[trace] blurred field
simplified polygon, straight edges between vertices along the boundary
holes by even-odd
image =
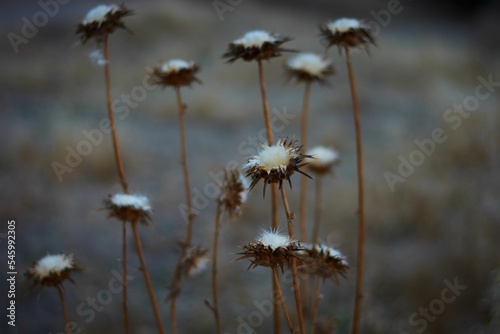
[[[500,125],[498,88],[454,130],[443,118],[446,110],[474,95],[479,76],[500,82],[499,4],[483,1],[469,8],[450,3],[404,2],[401,11],[377,34],[377,47],[371,47],[371,57],[361,52],[353,57],[362,116],[366,181],[367,235],[365,293],[362,333],[418,333],[410,321],[411,315],[440,297],[446,281],[455,280],[468,287],[431,322],[424,333],[500,333]],[[77,23],[97,1],[68,3],[15,54],[6,36],[10,32],[20,33],[23,15],[29,18],[41,8],[34,2],[3,3],[0,16],[1,54],[0,173],[0,217],[17,220],[17,257],[19,274],[47,252],[72,252],[87,272],[75,275],[75,285],[65,284],[70,318],[80,325],[81,333],[121,333],[121,294],[117,294],[91,321],[77,311],[77,306],[98,295],[120,267],[120,223],[106,218],[101,203],[105,196],[119,190],[109,135],[59,183],[50,164],[66,160],[66,146],[74,148],[85,138],[81,131],[96,129],[106,116],[103,70],[89,61],[88,54],[96,47],[92,42],[81,48],[74,33]],[[255,63],[237,62],[229,66],[220,58],[229,41],[252,29],[266,29],[294,37],[288,46],[297,50],[324,52],[318,40],[317,24],[343,15],[375,20],[370,12],[387,9],[385,0],[339,5],[328,2],[245,1],[219,17],[210,1],[149,1],[125,3],[137,13],[126,21],[134,35],[119,31],[111,38],[111,65],[114,98],[131,93],[158,61],[174,58],[192,59],[201,65],[202,84],[183,91],[187,105],[188,158],[193,187],[202,193],[229,161],[244,162],[254,147],[250,142],[264,127]],[[179,155],[177,112],[173,91],[154,89],[117,124],[126,173],[133,191],[147,195],[153,203],[155,225],[141,229],[146,256],[159,300],[164,300],[178,253],[176,240],[184,235],[185,228],[178,207],[184,200]],[[334,319],[338,333],[349,333],[353,305],[357,230],[354,137],[350,97],[344,60],[334,48],[328,52],[338,70],[328,87],[313,86],[309,144],[331,145],[340,151],[342,161],[334,178],[325,179],[325,206],[322,239],[342,249],[352,266],[351,275],[337,286],[330,281],[324,285],[320,319]],[[258,187],[251,195],[240,221],[223,223],[220,267],[222,319],[226,333],[237,333],[238,324],[256,309],[254,304],[270,298],[270,272],[260,268],[247,272],[247,261],[231,262],[242,245],[256,238],[261,228],[270,226],[270,206]],[[17,332],[8,327],[4,316],[0,326],[1,333],[63,333],[59,302],[55,290],[30,291],[29,282],[17,276]],[[203,300],[211,298],[209,271],[186,281],[179,303],[179,322],[181,333],[214,333],[213,318]],[[265,64],[270,107],[299,116],[303,87],[286,83],[283,68],[287,55]],[[134,333],[156,333],[155,324],[131,238],[128,269],[134,278],[130,284],[130,308]],[[392,192],[383,173],[397,173],[401,155],[406,160],[417,147],[414,141],[429,138],[435,128],[442,128],[448,138]],[[195,225],[195,242],[211,247],[215,205],[211,199],[200,212]],[[299,117],[294,117],[276,136],[298,136]],[[299,177],[294,178],[292,209],[298,210]],[[254,332],[270,333],[271,316]],[[168,304],[161,303],[161,310],[168,327]],[[3,239],[0,248],[6,254]]]

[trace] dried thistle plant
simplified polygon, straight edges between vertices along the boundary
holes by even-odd
[[[110,69],[109,44],[109,35],[113,33],[116,29],[123,29],[129,32],[131,31],[124,25],[123,18],[132,15],[132,11],[128,9],[122,4],[118,5],[114,4],[112,5],[100,5],[90,10],[87,14],[83,21],[78,24],[76,33],[79,35],[82,45],[86,44],[89,39],[94,39],[99,46],[99,50],[93,52],[93,57],[97,57],[97,63],[104,66],[108,117],[110,122],[113,150],[118,174],[124,194],[128,194],[129,191],[121,157],[116,131],[112,101]],[[127,273],[127,242],[126,234],[127,232],[126,221],[122,219],[122,262],[123,302],[124,328],[126,334],[129,332],[128,295]]]
[[[187,229],[184,241],[182,242],[181,253],[177,262],[172,280],[169,286],[169,293],[171,325],[171,330],[173,334],[177,334],[177,318],[176,303],[177,299],[180,294],[180,285],[182,277],[183,260],[191,246],[193,230],[193,221],[194,217],[191,192],[186,146],[185,113],[187,108],[182,99],[181,92],[181,87],[187,86],[191,86],[193,82],[202,83],[196,76],[199,71],[199,66],[192,61],[188,61],[179,59],[173,59],[160,65],[156,66],[152,74],[156,83],[165,88],[170,86],[175,89],[178,106],[180,134],[180,146],[181,158],[180,160],[182,168],[184,181],[184,185],[187,207]]]
[[[123,19],[128,16],[133,15],[133,12],[127,8],[122,4],[113,4],[111,5],[99,5],[89,11],[81,23],[78,24],[76,33],[80,35],[82,44],[86,44],[89,39],[94,39],[99,43],[104,42],[108,35],[118,29],[122,29],[132,33],[124,24]]]
[[[137,223],[147,224],[152,221],[151,214],[152,210],[148,198],[142,195],[132,194],[127,194],[117,193],[119,194],[110,195],[103,201],[106,209],[108,210],[108,218],[116,218],[122,221]]]
[[[362,140],[360,119],[357,94],[352,65],[350,49],[355,48],[363,48],[368,51],[369,44],[375,44],[375,40],[370,29],[361,20],[346,18],[335,20],[319,26],[323,42],[326,42],[327,48],[336,45],[340,52],[344,51],[346,59],[346,64],[348,72],[353,107],[354,121],[356,137],[357,174],[358,180],[358,207],[359,212],[358,219],[359,223],[357,249],[357,270],[354,315],[352,334],[359,333],[363,287],[364,253],[364,190],[363,173],[362,150]]]
[[[239,59],[246,61],[256,61],[258,66],[258,73],[260,90],[267,137],[267,143],[270,147],[274,143],[272,127],[264,75],[263,60],[269,60],[273,58],[281,56],[282,52],[289,51],[282,47],[284,43],[288,42],[290,38],[282,35],[261,30],[257,30],[248,32],[240,38],[233,41],[229,44],[226,52],[223,56],[229,64]],[[278,197],[276,184],[271,185],[271,191],[272,229],[278,229]],[[280,333],[280,323],[278,302],[274,299],[274,334]],[[273,298],[277,298],[278,293],[276,283],[273,275],[272,281],[273,287]]]
[[[218,305],[218,289],[217,274],[218,270],[217,266],[218,262],[218,251],[220,227],[223,214],[226,213],[234,220],[238,218],[241,214],[243,205],[246,201],[248,196],[249,180],[242,176],[238,169],[224,170],[224,177],[220,186],[220,194],[217,200],[217,205],[215,223],[213,248],[212,263],[212,303],[205,301],[205,303],[212,311],[214,315],[217,334],[222,333],[219,308]]]
[[[297,140],[281,139],[276,144],[271,146],[265,144],[261,145],[261,149],[258,154],[248,159],[247,163],[242,167],[246,172],[246,176],[251,178],[250,191],[254,188],[262,178],[264,185],[263,192],[265,196],[266,185],[276,183],[281,189],[283,181],[288,181],[291,188],[292,185],[290,177],[296,172],[300,173],[310,178],[311,177],[299,169],[305,165],[302,161],[309,156],[301,154],[301,146],[297,146]]]
[[[283,272],[283,268],[290,264],[292,258],[297,258],[296,254],[301,248],[299,243],[289,238],[288,236],[281,234],[274,230],[267,230],[262,232],[258,239],[243,246],[243,252],[239,253],[241,256],[237,259],[250,259],[249,269],[252,269],[258,266],[268,267],[272,268],[279,267]]]
[[[63,253],[55,255],[48,255],[34,262],[30,268],[25,272],[26,277],[32,281],[34,287],[40,286],[42,287],[55,287],[58,291],[64,318],[64,327],[67,334],[70,334],[70,328],[66,305],[62,288],[62,285],[65,280],[73,281],[70,276],[72,273],[81,272],[82,268],[76,262],[72,254],[67,255]]]
[[[300,53],[288,59],[285,67],[286,73],[289,79],[304,84],[304,89],[301,116],[300,128],[302,149],[307,151],[308,141],[309,105],[311,86],[314,82],[321,84],[327,84],[327,78],[335,73],[332,62],[317,54],[313,53]],[[300,183],[299,209],[300,215],[299,219],[301,240],[307,240],[307,180],[305,175],[302,175]],[[306,290],[305,282],[301,282],[301,290],[304,295]]]
[[[182,260],[182,270],[183,274],[187,277],[191,277],[196,275],[206,270],[209,259],[208,255],[209,253],[208,249],[203,248],[198,246],[188,248],[185,253]]]

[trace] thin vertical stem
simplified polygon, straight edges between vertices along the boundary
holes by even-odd
[[[123,296],[123,303],[124,325],[124,330],[125,334],[127,334],[130,332],[129,327],[128,298],[128,283],[126,278],[127,276],[127,246],[126,233],[127,235],[126,226],[126,221],[122,221],[122,274]]]
[[[273,145],[273,134],[270,115],[269,108],[265,84],[264,72],[263,67],[262,60],[257,60],[258,66],[259,80],[259,84],[260,88],[265,122],[267,138],[269,146]],[[276,185],[273,183],[271,188],[272,194],[272,227],[274,230],[278,229],[278,198]],[[273,300],[274,328],[274,334],[280,334],[280,326],[279,307],[276,299]],[[273,298],[276,298],[277,293],[276,292],[277,287],[273,281]]]
[[[309,100],[311,83],[308,81],[306,81],[304,89],[303,102],[302,108],[301,123],[301,140],[302,150],[306,152],[308,143],[307,136],[308,128]],[[307,240],[307,227],[306,220],[307,212],[306,214],[307,206],[307,178],[305,175],[301,175],[300,198],[300,237],[303,241]]]
[[[297,266],[296,260],[294,257],[291,261],[292,266],[293,284],[294,293],[295,297],[297,314],[299,322],[300,332],[302,334],[306,334],[304,319],[299,286],[299,282]],[[289,235],[290,239],[294,240],[295,236],[293,222],[293,214],[290,209],[284,186],[280,187],[284,208],[286,213]]]
[[[318,239],[320,227],[321,218],[322,202],[322,177],[318,176],[315,181],[315,185],[314,216],[314,220],[313,233],[311,242],[315,245],[318,243]]]
[[[273,281],[274,283],[277,287],[276,292],[279,294],[276,297],[277,300],[278,298],[282,307],[285,318],[291,334],[295,333],[291,319],[286,305],[280,285],[279,281],[278,272],[276,267],[274,267],[273,270]]]
[[[185,115],[186,107],[183,103],[179,85],[175,89],[179,112],[180,141],[181,151],[181,157],[180,162],[182,166],[187,207],[187,229],[185,238],[182,246],[182,250],[176,265],[173,278],[169,288],[171,292],[170,305],[171,330],[173,334],[177,333],[176,301],[179,295],[179,286],[181,278],[182,262],[182,258],[184,257],[186,249],[190,247],[192,239],[193,229],[192,223],[193,219],[192,204],[191,190],[188,170],[188,166],[186,148],[185,119]]]
[[[299,205],[300,215],[299,219],[300,223],[300,240],[307,241],[307,177],[301,174],[300,181],[300,186]],[[309,111],[309,98],[310,94],[311,82],[306,80],[304,88],[303,100],[301,118],[301,139],[302,151],[306,152],[308,143],[307,135],[308,131]],[[307,300],[307,283],[301,279],[300,284],[301,295],[304,300]]]
[[[192,201],[187,159],[186,146],[185,121],[185,110],[186,108],[182,100],[179,85],[176,88],[176,95],[178,104],[179,112],[180,137],[181,149],[181,163],[183,171],[185,192],[187,207],[187,230],[186,237],[184,243],[187,248],[191,244],[192,236],[193,229],[192,224],[193,215],[192,210]]]
[[[357,93],[355,84],[350,52],[348,48],[345,49],[346,59],[346,63],[348,71],[349,81],[352,99],[356,139],[357,171],[358,183],[358,197],[359,223],[358,232],[357,255],[357,272],[356,283],[355,302],[352,334],[356,334],[359,333],[361,310],[362,306],[363,288],[364,242],[364,194],[363,173],[362,150],[362,141],[360,120]]]
[[[104,34],[104,48],[105,66],[104,64],[105,74],[106,90],[108,115],[110,122],[111,131],[112,137],[113,149],[121,185],[125,193],[128,193],[128,186],[125,175],[121,159],[117,137],[115,125],[114,113],[112,105],[112,98],[110,77],[109,54],[109,49],[108,34]]]
[[[129,192],[125,174],[121,158],[118,142],[116,131],[114,113],[112,105],[112,95],[111,88],[109,46],[108,34],[104,34],[104,48],[105,66],[104,64],[107,105],[108,115],[110,123],[112,138],[113,150],[120,182],[124,193],[128,194]],[[126,222],[123,220],[122,233],[122,273],[123,295],[123,309],[125,333],[129,333],[128,297],[128,286],[126,278],[127,267],[126,252]]]
[[[217,333],[220,334],[222,333],[221,329],[219,309],[218,306],[218,299],[217,276],[217,263],[218,249],[219,237],[220,223],[222,216],[223,212],[221,209],[221,203],[218,203],[217,206],[216,213],[215,228],[213,249],[212,272],[212,287],[213,301],[211,307],[210,307],[214,315]]]
[[[164,334],[165,330],[162,322],[161,317],[159,310],[158,305],[151,281],[146,263],[140,238],[137,226],[138,223],[132,223],[132,228],[136,249],[138,254],[148,293],[157,325],[159,333]]]
[[[62,289],[60,285],[57,285],[57,289],[59,294],[60,299],[63,313],[64,319],[64,326],[66,334],[71,334],[69,323],[69,319],[68,317],[67,310],[65,302],[64,295]]]
[[[319,277],[315,277],[315,286],[314,293],[312,299],[312,303],[311,324],[311,334],[315,334],[315,326],[317,318],[318,311],[320,298],[321,286],[321,282]]]

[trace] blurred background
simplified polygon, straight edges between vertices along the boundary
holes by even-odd
[[[182,90],[187,110],[188,160],[198,212],[195,227],[195,243],[211,248],[215,209],[212,191],[217,177],[230,160],[242,164],[254,151],[264,125],[255,63],[225,64],[221,57],[229,42],[250,30],[263,29],[294,37],[286,46],[299,51],[323,52],[317,24],[341,17],[359,17],[373,26],[378,45],[353,56],[362,119],[366,183],[366,257],[362,333],[500,333],[500,201],[500,119],[499,114],[500,44],[499,1],[360,1],[338,4],[327,1],[126,1],[137,14],[124,20],[134,34],[116,31],[110,43],[112,88],[116,103],[118,135],[126,173],[132,190],[149,196],[153,207],[155,224],[141,229],[145,252],[158,299],[163,302],[179,252],[176,241],[184,236],[185,226],[178,206],[184,202],[179,154],[178,126],[175,96],[171,89],[144,90],[143,83],[152,66],[174,57],[197,61],[203,84]],[[120,268],[121,225],[118,221],[107,219],[101,200],[120,189],[108,134],[65,173],[58,176],[53,167],[54,161],[66,165],[67,153],[82,147],[86,132],[97,130],[106,113],[103,69],[88,57],[97,47],[92,41],[82,48],[75,33],[76,26],[99,1],[74,1],[64,4],[48,1],[1,1],[0,17],[1,47],[0,179],[1,253],[6,260],[6,221],[17,220],[17,328],[10,328],[2,315],[1,333],[63,333],[62,316],[56,289],[33,290],[21,274],[35,261],[48,253],[71,252],[87,271],[73,276],[75,284],[64,283],[70,319],[78,324],[78,333],[122,333],[121,293],[108,295],[109,283]],[[356,272],[357,200],[352,109],[344,59],[334,47],[327,53],[338,71],[327,86],[312,87],[309,145],[328,145],[338,150],[342,159],[335,176],[324,178],[325,209],[321,235],[323,241],[341,249],[353,267],[345,280],[324,283],[319,322],[336,333],[348,333],[351,323]],[[260,184],[250,197],[240,221],[222,223],[220,259],[220,300],[224,333],[270,333],[273,318],[256,307],[271,297],[270,272],[262,267],[247,272],[248,261],[231,262],[244,244],[255,239],[261,229],[270,226],[270,198],[262,199]],[[303,86],[286,82],[283,69],[288,53],[265,64],[269,102],[281,130],[275,136],[298,136]],[[214,333],[213,316],[203,301],[211,298],[209,270],[185,281],[178,308],[180,333]],[[133,244],[129,238],[130,308],[133,333],[156,333],[155,324]],[[433,153],[423,154],[416,142],[429,141],[435,129],[441,129],[446,140],[435,144]],[[452,303],[440,303],[442,290],[455,282],[463,286]],[[299,177],[293,176],[292,207],[298,213]],[[5,269],[1,269],[2,309],[7,308]],[[57,3],[52,16],[43,15],[43,3]],[[165,325],[169,327],[168,304],[160,303]],[[478,99],[476,87],[489,81],[493,83],[479,91],[489,97]],[[400,176],[398,170],[409,160],[417,162]],[[293,299],[289,282],[282,282],[291,305]],[[35,19],[39,26],[34,33],[24,26]],[[88,301],[97,298],[98,304],[93,313]],[[419,311],[431,307],[427,320]],[[388,182],[388,175],[399,175],[396,182]],[[261,317],[249,319],[256,311]]]

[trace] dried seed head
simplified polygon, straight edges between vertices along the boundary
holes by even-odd
[[[299,82],[301,81],[310,82],[316,81],[320,83],[326,83],[326,77],[335,73],[332,63],[319,55],[314,53],[300,53],[290,58],[286,64],[286,72],[290,79],[294,79]]]
[[[301,244],[302,248],[297,255],[302,262],[298,269],[305,273],[318,276],[324,278],[329,278],[336,281],[338,284],[338,274],[345,276],[349,267],[344,255],[343,255],[336,249],[320,244]]]
[[[290,38],[267,32],[265,31],[257,30],[248,32],[242,37],[233,41],[228,47],[228,51],[223,56],[230,64],[238,59],[243,59],[244,61],[263,60],[281,56],[281,52],[288,51],[280,46],[291,39]]]
[[[375,44],[375,40],[369,27],[362,22],[356,19],[346,18],[342,18],[337,20],[322,24],[319,27],[323,41],[325,41],[327,47],[330,47],[334,45],[338,46],[340,51],[346,48],[352,48],[363,47],[367,48],[369,44]]]
[[[232,170],[225,170],[224,178],[221,187],[221,194],[218,199],[218,201],[222,206],[222,207],[231,217],[235,218],[239,216],[241,212],[242,205],[246,202],[248,195],[249,183],[248,179],[243,176],[237,168]]]
[[[168,86],[180,87],[181,86],[190,86],[193,82],[202,83],[196,76],[200,69],[193,61],[187,61],[179,59],[173,59],[155,67],[152,74],[155,81],[158,84],[165,87]]]
[[[278,183],[281,189],[283,181],[287,180],[292,188],[290,177],[294,172],[298,172],[310,178],[310,177],[299,169],[305,165],[301,162],[308,156],[300,153],[301,147],[296,145],[296,141],[287,139],[283,140],[280,139],[276,145],[261,145],[261,149],[258,154],[249,159],[242,167],[246,172],[246,176],[251,178],[252,180],[249,190],[253,189],[260,179],[264,179],[264,196],[265,190],[267,184]]]
[[[321,175],[333,172],[333,167],[340,162],[338,153],[334,150],[326,147],[321,146],[317,146],[307,151],[307,155],[311,157],[306,159],[307,169],[318,175]]]
[[[80,35],[82,44],[85,44],[90,38],[95,38],[98,43],[102,43],[104,35],[112,34],[116,29],[120,28],[130,32],[130,30],[126,27],[122,21],[124,17],[132,15],[132,11],[128,9],[122,4],[118,5],[114,4],[112,5],[99,5],[89,11],[83,21],[78,24],[76,33]]]
[[[209,251],[208,250],[198,246],[192,247],[186,250],[185,254],[182,260],[183,272],[185,276],[190,277],[194,276],[198,274],[207,269],[207,265],[209,261],[208,255]]]
[[[285,235],[280,234],[274,230],[269,231],[263,231],[260,236],[256,241],[246,244],[243,248],[243,252],[238,254],[243,255],[236,260],[249,258],[251,262],[248,269],[252,269],[258,266],[271,267],[279,267],[283,270],[284,266],[288,265],[291,259],[296,257],[296,252],[300,249],[300,245]]]
[[[110,195],[103,201],[106,209],[108,210],[108,217],[113,217],[123,221],[127,221],[133,223],[139,222],[147,225],[152,220],[150,215],[152,211],[148,198],[144,196],[135,194],[127,194],[117,193],[119,194]]]
[[[33,265],[27,270],[26,275],[29,279],[33,280],[33,286],[41,285],[42,286],[57,286],[67,279],[71,280],[70,275],[73,272],[78,272],[83,270],[76,263],[72,254],[66,255],[62,253],[55,255],[48,255],[33,263]]]

